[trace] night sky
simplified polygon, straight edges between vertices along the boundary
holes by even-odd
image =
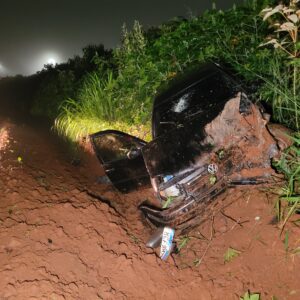
[[[122,24],[126,23],[128,27],[132,26],[134,20],[139,20],[145,29],[151,26],[160,24],[176,16],[198,15],[205,10],[212,7],[211,0],[184,0],[180,1],[170,0],[154,0],[148,1],[136,0],[30,0],[0,0],[0,75],[31,74],[39,70],[49,61],[63,62],[77,54],[81,54],[81,49],[88,44],[104,44],[106,48],[116,47],[119,43]],[[215,2],[218,9],[224,9],[232,7],[233,3],[241,3],[243,0],[220,0]]]

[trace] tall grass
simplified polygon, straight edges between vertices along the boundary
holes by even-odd
[[[269,25],[272,30],[266,40],[261,46],[272,46],[274,49],[274,57],[270,62],[269,69],[272,76],[269,78],[262,78],[264,82],[263,88],[260,91],[261,97],[272,104],[274,119],[298,131],[299,131],[300,111],[300,79],[299,75],[300,59],[300,6],[298,0],[291,0],[286,4],[281,4],[271,7],[266,7],[261,11],[261,15],[264,21],[268,21]],[[294,144],[283,153],[281,159],[276,165],[279,170],[284,174],[287,180],[287,184],[278,200],[276,205],[278,220],[282,221],[282,230],[292,214],[300,208],[300,191],[299,187],[300,181],[300,139],[299,134],[294,137]]]
[[[265,78],[261,77],[263,84],[259,92],[260,94],[260,98],[269,103],[272,107],[273,115],[273,119],[278,122],[286,125],[290,128],[297,129],[297,120],[300,120],[300,93],[296,94],[293,91],[291,87],[291,78],[287,74],[286,67],[283,63],[283,59],[276,59],[281,56],[278,52],[274,54],[274,58],[269,64],[269,68],[272,75],[270,78]],[[298,85],[299,92],[300,90],[300,82]]]
[[[124,116],[123,108],[127,110],[130,108],[124,106],[119,100],[118,95],[118,88],[112,72],[108,71],[106,78],[104,78],[95,72],[88,74],[85,78],[81,89],[80,89],[76,100],[72,99],[66,100],[60,107],[61,112],[55,121],[55,128],[61,135],[66,136],[72,140],[77,140],[94,132],[107,129],[114,129],[136,134],[142,138],[147,139],[150,137],[149,122],[142,125],[130,123]]]
[[[293,138],[294,144],[287,149],[286,149],[281,158],[275,165],[280,172],[284,174],[287,181],[286,186],[282,190],[281,196],[278,199],[276,205],[277,217],[279,221],[282,221],[282,230],[288,220],[294,212],[300,209],[300,136],[298,132]]]
[[[261,45],[263,46],[272,45],[276,51],[281,53],[283,57],[283,64],[280,66],[274,64],[272,65],[273,75],[275,82],[272,86],[276,91],[280,90],[281,93],[274,92],[273,104],[273,108],[275,108],[275,115],[280,121],[284,121],[286,123],[285,117],[289,117],[294,119],[287,122],[297,130],[299,130],[299,122],[300,86],[300,79],[299,75],[300,59],[300,7],[299,0],[290,0],[288,4],[280,4],[273,7],[266,7],[261,12],[264,21],[268,21],[269,25],[274,30],[270,34],[266,42]]]

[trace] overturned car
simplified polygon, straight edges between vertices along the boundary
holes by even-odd
[[[199,222],[207,207],[220,194],[228,188],[240,185],[249,185],[269,183],[273,180],[274,171],[271,167],[271,159],[279,155],[279,150],[277,142],[268,128],[268,119],[257,105],[250,101],[241,87],[222,69],[216,65],[211,63],[203,65],[200,69],[179,82],[156,98],[153,105],[152,122],[152,130],[153,140],[148,143],[125,133],[113,130],[101,131],[90,136],[96,154],[102,164],[109,179],[119,191],[126,192],[151,183],[157,197],[161,203],[160,207],[143,204],[139,207],[148,220],[157,227],[170,227],[182,231],[192,227]]]

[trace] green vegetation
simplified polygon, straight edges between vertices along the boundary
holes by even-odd
[[[178,242],[177,252],[178,251],[179,253],[183,248],[187,246],[188,242],[190,241],[190,237],[186,236],[182,236]]]
[[[171,203],[172,204],[176,197],[172,196],[168,196],[170,197],[167,197],[167,199],[163,204],[162,208],[164,209],[170,207]]]
[[[282,193],[278,199],[276,205],[277,217],[279,221],[283,221],[282,230],[288,220],[295,211],[299,210],[300,206],[300,185],[299,187],[300,179],[300,137],[298,132],[293,138],[294,144],[285,150],[279,162],[276,163],[275,166],[280,172],[284,174],[287,180],[286,186],[282,189]]]
[[[243,297],[240,297],[240,300],[260,300],[261,298],[260,299],[260,294],[256,293],[252,293],[249,291],[247,291]]]
[[[271,66],[273,73],[272,81],[267,81],[263,89],[263,95],[270,95],[272,100],[273,114],[278,121],[296,129],[298,133],[293,138],[295,143],[285,151],[280,160],[275,165],[285,176],[287,180],[287,184],[277,202],[276,207],[278,221],[282,221],[281,229],[283,230],[288,220],[300,207],[299,182],[300,184],[300,146],[299,127],[300,117],[299,113],[300,97],[300,79],[299,75],[300,59],[300,41],[299,37],[300,25],[300,15],[299,0],[290,0],[289,5],[280,4],[274,7],[269,7],[262,10],[261,14],[264,20],[268,20],[273,31],[270,35],[268,41],[261,46],[272,45],[275,50],[276,57],[280,56],[283,60],[281,62],[274,60]],[[287,252],[288,246],[288,231],[285,237],[285,247]]]
[[[274,91],[272,94],[272,104],[275,117],[281,122],[285,122],[299,131],[299,127],[300,83],[299,71],[300,63],[300,40],[298,34],[300,30],[300,10],[297,4],[299,0],[290,0],[289,5],[279,4],[273,8],[269,7],[262,10],[261,14],[264,20],[268,20],[270,25],[274,31],[263,45],[272,45],[280,52],[275,55],[280,55],[284,58],[280,64],[276,59],[271,66],[273,73],[273,81],[268,81],[266,86],[269,91]]]
[[[236,257],[238,257],[241,253],[241,251],[239,251],[231,247],[229,247],[224,255],[224,262],[227,263],[231,261]]]

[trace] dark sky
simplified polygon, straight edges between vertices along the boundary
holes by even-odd
[[[146,28],[152,25],[157,25],[177,16],[183,16],[196,15],[211,7],[212,0],[150,0],[146,1],[140,0],[34,0],[0,0],[0,75],[13,74],[30,74],[39,70],[51,59],[57,62],[65,61],[76,54],[81,54],[81,49],[88,44],[94,44],[103,43],[107,48],[114,47],[119,43],[122,23],[126,23],[130,28],[134,20],[138,20]],[[232,7],[233,3],[241,3],[243,0],[220,0],[215,3],[220,10]]]

